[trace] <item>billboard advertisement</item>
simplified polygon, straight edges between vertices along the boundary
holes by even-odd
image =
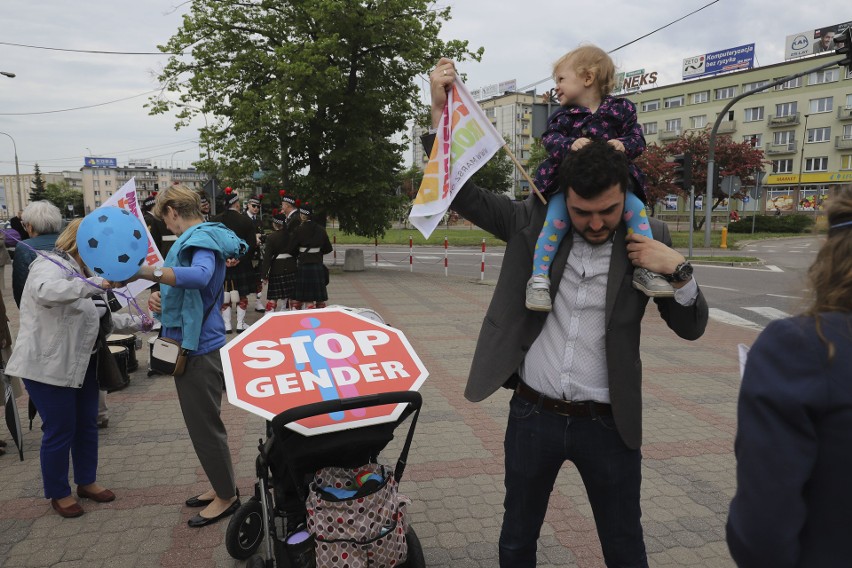
[[[754,65],[755,45],[754,43],[687,58],[683,60],[682,69],[682,80],[693,79],[743,69],[751,69]]]
[[[117,168],[117,158],[86,157],[84,159],[84,167],[103,168]]]
[[[635,92],[647,87],[648,88],[655,87],[658,76],[657,71],[646,72],[644,68],[627,72],[620,72],[616,74],[614,91],[614,94]]]
[[[517,80],[515,79],[485,86],[479,89],[469,91],[471,95],[477,102],[494,96],[501,95],[507,91],[512,92],[517,90]]]
[[[843,33],[846,29],[852,25],[852,22],[846,22],[806,31],[786,36],[785,47],[785,60],[810,55],[834,51],[836,47],[833,40],[834,36]]]

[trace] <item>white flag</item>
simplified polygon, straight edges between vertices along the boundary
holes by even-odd
[[[135,178],[132,178],[99,207],[116,207],[127,210],[136,216],[145,228],[148,244],[148,251],[146,256],[145,263],[150,266],[163,266],[164,260],[155,244],[139,207],[135,183]],[[126,292],[135,297],[143,291],[153,285],[151,281],[142,279],[132,282],[123,288],[117,289],[118,292]],[[121,295],[116,294],[116,299],[124,306],[129,302]]]
[[[441,221],[460,188],[480,168],[506,143],[457,76],[448,97],[428,162],[424,171],[424,176],[409,216],[412,225],[428,238]]]

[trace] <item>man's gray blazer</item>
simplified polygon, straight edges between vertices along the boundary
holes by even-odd
[[[464,396],[471,401],[482,401],[503,386],[519,368],[528,350],[543,328],[547,313],[530,311],[525,306],[525,289],[532,272],[534,247],[546,216],[546,206],[532,195],[523,202],[516,202],[480,188],[469,182],[457,194],[451,207],[467,219],[505,241],[507,245],[500,275],[480,332]],[[629,448],[639,448],[642,438],[641,361],[639,352],[641,323],[649,297],[632,287],[633,266],[628,259],[625,246],[626,229],[623,222],[615,233],[606,294],[606,345],[610,395],[615,423],[622,438]],[[708,320],[708,306],[700,290],[697,301],[690,307],[681,306],[673,299],[655,299],[661,316],[676,334],[684,339],[695,340],[703,334]],[[559,246],[551,268],[551,295],[555,298],[572,244],[570,232]],[[650,219],[654,238],[671,246],[670,234],[665,223]]]

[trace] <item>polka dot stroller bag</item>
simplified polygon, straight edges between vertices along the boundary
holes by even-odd
[[[398,481],[390,470],[378,464],[370,464],[356,469],[325,467],[315,474],[307,501],[307,523],[309,532],[315,537],[316,568],[390,568],[403,564],[407,557],[406,533],[408,529],[406,521],[405,507],[409,500],[398,493]],[[357,480],[369,475],[369,482],[359,486]]]

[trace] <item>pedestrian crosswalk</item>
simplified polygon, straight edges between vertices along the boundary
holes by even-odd
[[[759,331],[763,330],[768,323],[773,320],[789,317],[788,313],[773,307],[754,306],[740,308],[737,313],[710,307],[709,311],[709,315],[712,320],[722,323],[755,330]]]

